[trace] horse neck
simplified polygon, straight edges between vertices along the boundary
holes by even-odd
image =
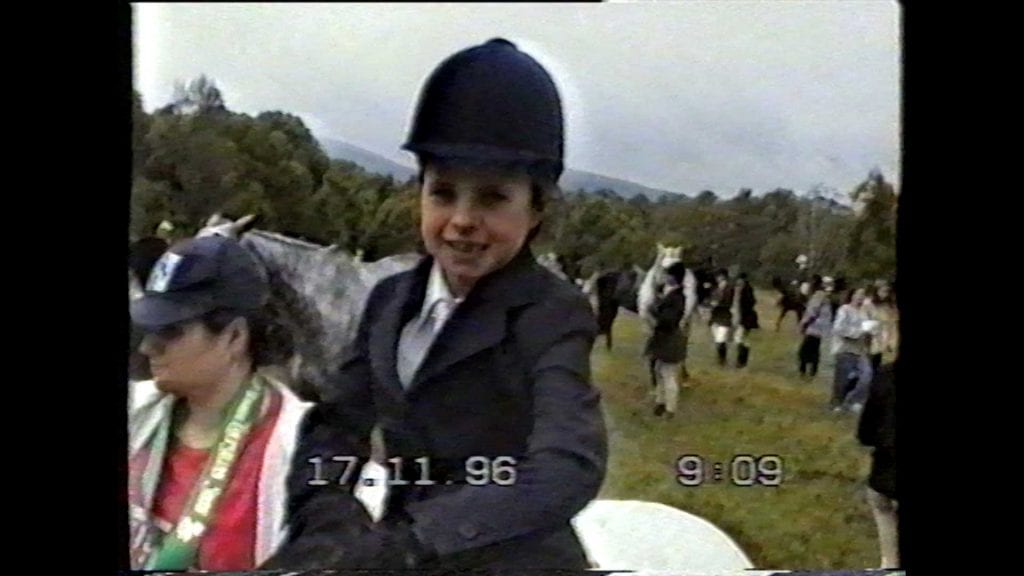
[[[645,272],[643,282],[645,283],[649,282],[656,283],[664,277],[664,269],[661,265],[661,261],[660,260]]]
[[[252,231],[242,236],[241,242],[257,253],[273,271],[289,281],[305,277],[311,272],[315,271],[318,264],[322,259],[324,247],[298,240],[263,231]],[[336,255],[338,264],[352,266],[352,257],[340,252]]]
[[[346,252],[332,251],[317,245],[261,231],[244,234],[242,242],[256,253],[266,266],[273,286],[292,292],[299,298],[299,302],[287,304],[308,307],[322,312],[338,305],[338,300],[345,301],[353,287],[359,288],[363,283],[358,270],[360,266]]]
[[[315,386],[325,385],[325,375],[329,370],[329,359],[337,357],[351,343],[368,287],[361,271],[366,266],[356,262],[346,253],[266,232],[257,231],[245,234],[242,238],[243,244],[257,255],[266,267],[271,285],[273,314],[293,338],[296,353],[301,356],[303,377]]]

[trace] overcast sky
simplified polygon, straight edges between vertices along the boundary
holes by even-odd
[[[169,102],[175,82],[206,74],[216,81],[230,110],[252,114],[275,109],[300,115],[316,136],[341,139],[411,166],[412,157],[400,150],[422,82],[438,63],[454,52],[498,36],[508,38],[550,70],[561,92],[566,116],[567,166],[692,195],[709,188],[726,197],[747,186],[758,194],[779,187],[803,191],[819,183],[848,192],[877,165],[890,180],[898,180],[900,140],[900,10],[895,1],[662,2],[583,4],[135,4],[135,85],[148,112]]]

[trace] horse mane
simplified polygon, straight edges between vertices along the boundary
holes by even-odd
[[[251,230],[245,233],[277,241],[290,246],[307,250],[322,250],[328,247],[278,233],[264,230]]]

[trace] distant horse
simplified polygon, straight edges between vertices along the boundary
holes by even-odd
[[[634,313],[638,313],[638,304],[640,287],[647,272],[638,266],[634,265],[629,270],[621,272],[619,276],[618,284],[616,288],[616,300],[620,303],[620,307],[624,308]]]
[[[780,330],[781,323],[787,314],[791,311],[795,313],[798,325],[802,318],[808,301],[808,296],[802,292],[796,281],[787,284],[779,277],[777,276],[772,279],[772,286],[780,295],[777,305],[780,309],[780,313],[776,323],[776,331]]]
[[[644,271],[635,266],[631,269],[596,272],[584,282],[581,288],[590,301],[599,327],[598,334],[605,336],[607,349],[611,351],[613,343],[612,329],[620,307],[636,313],[639,288],[644,275]]]
[[[595,272],[583,285],[583,291],[589,298],[597,320],[598,328],[598,334],[605,336],[607,350],[611,351],[613,342],[612,333],[612,327],[617,316],[620,305],[617,295],[621,272],[611,271],[602,273]]]
[[[681,260],[682,247],[665,246],[658,242],[656,256],[654,262],[645,274],[639,290],[637,303],[638,313],[651,332],[657,322],[651,314],[650,309],[656,299],[658,293],[665,282],[667,275],[666,268]]]

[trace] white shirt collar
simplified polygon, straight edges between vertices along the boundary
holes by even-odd
[[[419,316],[421,321],[426,320],[437,303],[441,301],[446,301],[449,306],[448,312],[464,300],[461,298],[457,298],[453,296],[444,277],[441,267],[435,259],[430,272],[423,305]]]

